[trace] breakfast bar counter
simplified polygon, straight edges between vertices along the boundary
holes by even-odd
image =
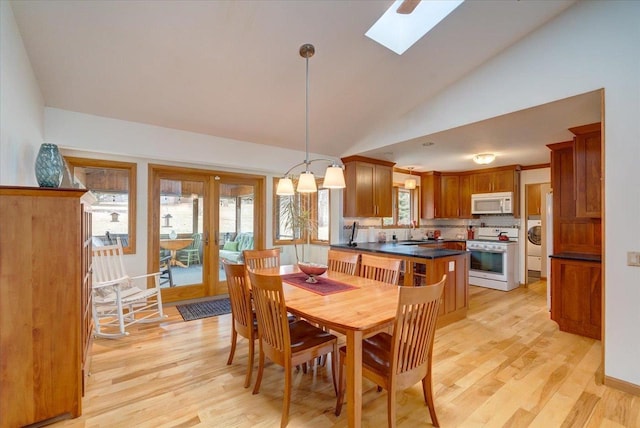
[[[400,280],[400,285],[409,286],[422,286],[437,283],[445,273],[447,277],[437,326],[442,326],[456,321],[465,318],[468,307],[468,293],[469,289],[468,276],[470,257],[466,251],[424,247],[417,242],[409,241],[396,243],[359,243],[354,247],[344,244],[331,245],[332,249],[352,252],[373,254],[377,256],[394,258],[402,260]]]

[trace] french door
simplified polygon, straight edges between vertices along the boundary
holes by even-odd
[[[163,272],[161,283],[163,299],[168,302],[218,295],[228,293],[221,255],[232,261],[240,261],[241,250],[248,246],[263,247],[265,226],[265,177],[186,168],[149,165],[149,220],[148,261],[151,271]]]

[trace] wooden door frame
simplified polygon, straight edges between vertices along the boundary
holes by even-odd
[[[147,199],[148,203],[147,216],[148,227],[147,234],[147,268],[149,272],[158,272],[160,259],[148,256],[152,254],[159,254],[159,239],[160,215],[156,207],[160,205],[159,194],[159,179],[156,184],[155,178],[159,175],[170,174],[187,179],[207,177],[209,181],[204,190],[205,200],[209,199],[209,206],[205,208],[203,223],[203,228],[210,231],[209,243],[205,245],[203,239],[203,264],[209,262],[214,255],[212,251],[218,251],[218,243],[213,235],[219,226],[213,222],[217,219],[218,209],[213,202],[216,196],[215,187],[215,182],[222,178],[249,183],[255,187],[254,203],[257,210],[254,217],[254,240],[256,248],[263,248],[266,241],[266,176],[176,166],[157,164],[148,164],[148,192]],[[203,276],[204,288],[198,287],[177,287],[165,301],[171,301],[193,299],[215,295],[217,278],[217,266],[203,269]],[[205,270],[209,276],[204,276]]]

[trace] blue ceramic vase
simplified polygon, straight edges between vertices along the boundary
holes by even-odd
[[[64,162],[62,157],[59,152],[58,148],[55,144],[43,143],[40,147],[35,164],[35,171],[37,182],[40,187],[57,188],[60,186],[63,178]]]

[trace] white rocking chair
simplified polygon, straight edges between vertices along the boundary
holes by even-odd
[[[116,338],[128,335],[124,328],[135,323],[152,322],[158,321],[167,317],[163,311],[159,282],[160,272],[132,277],[126,274],[122,258],[123,252],[119,237],[116,245],[112,245],[93,248],[93,271],[92,304],[94,324],[94,333],[96,337]],[[146,288],[146,279],[150,277],[154,277],[156,287]],[[140,283],[135,287],[134,282]]]

